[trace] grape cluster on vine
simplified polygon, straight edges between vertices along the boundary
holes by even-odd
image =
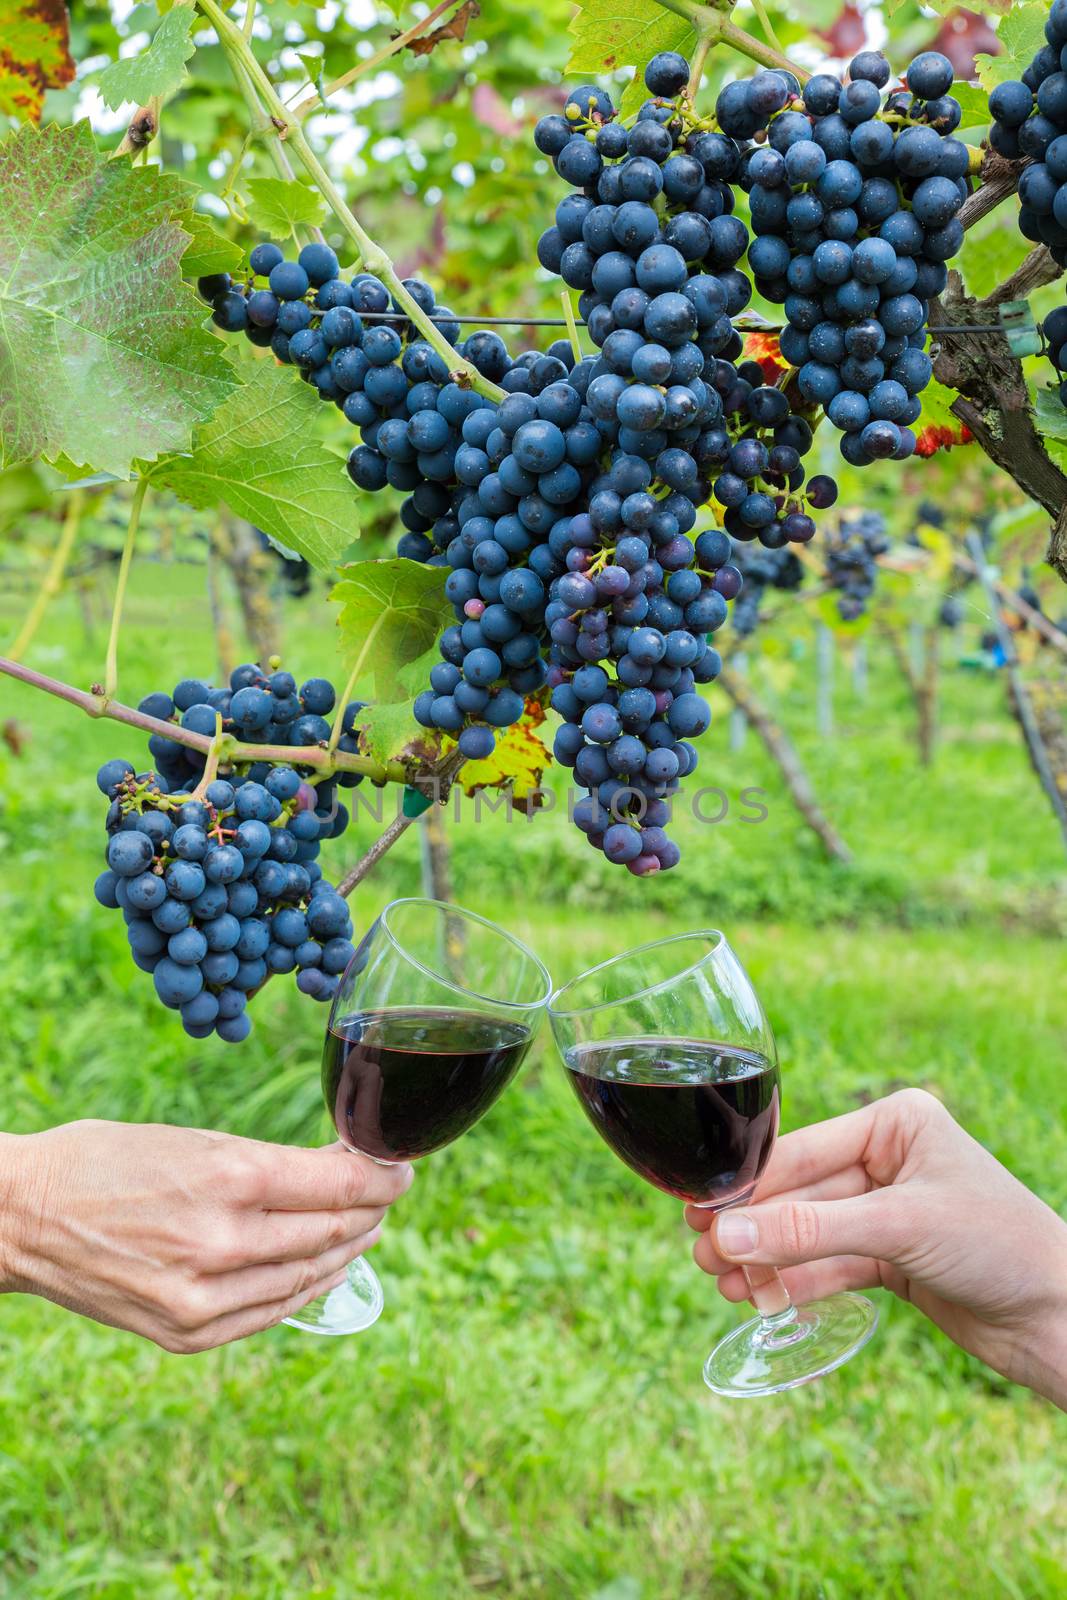
[[[743,580],[743,588],[734,605],[732,616],[733,629],[742,638],[750,637],[760,622],[763,599],[767,589],[793,593],[802,586],[806,570],[791,549],[767,550],[752,544],[737,549],[734,559]]]
[[[868,51],[854,59],[847,84],[821,74],[803,88],[789,72],[764,72],[724,89],[712,119],[695,114],[684,57],[664,51],[645,70],[649,98],[626,124],[602,89],[585,85],[536,125],[534,143],[571,187],[538,243],[538,260],[572,289],[596,354],[579,356],[566,341],[513,359],[495,333],[476,331],[459,348],[463,357],[505,393],[499,404],[477,394],[413,327],[384,284],[366,272],[345,283],[329,247],[309,244],[293,262],[268,243],[251,253],[252,282],[203,284],[219,325],[269,347],[360,429],[348,470],[360,487],[402,491],[400,554],[442,566],[456,620],[440,638],[441,658],[413,709],[420,724],[455,738],[464,757],[482,759],[546,683],[562,720],[554,751],[587,791],[574,816],[595,847],[639,876],[675,865],[678,849],[663,831],[673,793],[697,762],[692,743],[710,717],[700,691],[721,666],[710,641],[744,582],[733,544],[777,556],[741,608],[754,620],[766,581],[794,579],[787,546],[813,538],[816,512],[837,500],[832,478],[805,476],[815,411],[825,406],[851,463],[909,456],[931,363],[924,349],[929,298],[945,285],[945,261],[958,248],[970,155],[951,135],[960,120],[947,59],[929,51],[912,62],[905,85],[882,98],[891,73],[885,59]],[[753,294],[744,256],[762,291],[786,307],[782,351],[792,370],[779,386],[767,382],[732,323]],[[419,279],[405,286],[451,341],[460,326]],[[734,185],[748,191],[755,239],[734,212]]]
[[[890,66],[882,54],[866,51],[852,59],[847,84],[828,74],[814,75],[802,88],[784,72],[765,72],[744,83],[729,83],[719,97],[716,114],[721,129],[739,141],[766,133],[766,142],[747,146],[738,179],[748,192],[754,239],[747,256],[761,294],[783,307],[787,322],[780,341],[781,354],[796,370],[796,385],[807,404],[821,407],[841,434],[841,454],[854,467],[914,454],[922,392],[932,377],[932,361],[925,350],[929,301],[945,287],[948,261],[962,245],[963,229],[958,214],[968,194],[969,150],[951,135],[960,122],[960,106],[949,94],[954,71],[946,56],[926,51],[907,68],[906,86],[882,96],[890,81]]]
[[[990,147],[1009,160],[1029,158],[1030,163],[1020,174],[1018,189],[1020,201],[1019,226],[1024,237],[1047,246],[1060,267],[1067,266],[1067,0],[1054,0],[1045,24],[1046,45],[1039,50],[1020,79],[998,84],[990,93],[989,104],[994,121],[990,136]]]
[[[348,824],[348,811],[336,801],[336,786],[358,784],[361,774],[344,772],[312,784],[313,769],[276,760],[239,761],[208,782],[206,755],[160,733],[148,740],[156,770],[138,773],[126,759],[109,760],[98,772],[97,785],[108,798],[106,868],[95,884],[99,903],[122,912],[135,965],[152,974],[159,1000],[179,1012],[187,1033],[200,1039],[214,1032],[228,1042],[241,1042],[251,1031],[246,1002],[270,976],[297,971],[297,988],[314,999],[329,1001],[353,952],[348,904],[324,878],[318,860],[322,840],[338,837]],[[192,732],[214,735],[219,723],[244,743],[309,747],[329,742],[336,695],[328,679],[310,679],[299,690],[291,673],[245,664],[234,670],[227,689],[190,679],[141,700],[140,710],[163,721],[176,720]],[[344,707],[338,747],[355,753],[360,702]]]
[[[1067,307],[1058,307],[1047,316],[1041,325],[1041,329],[1047,353],[1060,379],[1058,393],[1061,404],[1067,407]]]
[[[864,614],[876,584],[879,558],[889,550],[890,544],[884,516],[877,512],[863,512],[855,516],[842,518],[836,529],[828,530],[823,549],[825,573],[828,584],[837,594],[837,610],[844,622],[856,621]]]

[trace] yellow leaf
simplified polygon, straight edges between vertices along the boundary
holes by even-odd
[[[459,780],[468,796],[485,787],[508,788],[515,806],[529,813],[538,806],[537,792],[544,771],[551,761],[551,756],[538,731],[546,716],[539,701],[530,699],[527,703],[523,718],[498,738],[493,755],[485,760],[467,762],[460,771]],[[452,741],[446,741],[445,749],[455,748]]]

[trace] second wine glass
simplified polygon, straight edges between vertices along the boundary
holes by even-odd
[[[750,1200],[773,1149],[779,1118],[780,1080],[775,1041],[753,986],[723,934],[711,929],[649,943],[589,970],[553,994],[549,1009],[555,1039],[582,1107],[601,1136],[625,1163],[656,1187],[694,1205],[718,1210]],[[878,1317],[872,1302],[855,1293],[844,1293],[796,1308],[778,1272],[772,1268],[744,1269],[758,1317],[734,1330],[708,1355],[704,1380],[715,1393],[736,1397],[765,1395],[797,1386],[833,1370],[861,1348],[873,1331]]]
[[[547,970],[524,944],[487,919],[446,902],[411,897],[390,903],[359,944],[332,1003],[322,1063],[323,1094],[341,1142],[352,1151],[384,1164],[420,1159],[457,1139],[485,1114],[512,1079],[527,1052],[552,988]],[[320,1335],[361,1332],[380,1316],[384,1300],[377,1276],[362,1257],[351,1264],[345,1282],[287,1320],[291,1325]]]

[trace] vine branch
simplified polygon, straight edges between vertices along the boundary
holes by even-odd
[[[698,35],[698,47],[702,46],[704,56],[716,42],[721,41],[763,67],[787,71],[803,83],[810,79],[811,73],[794,64],[779,49],[752,36],[739,27],[722,11],[706,5],[699,4],[697,0],[656,0],[659,4],[689,22]]]
[[[157,734],[209,756],[214,741],[212,737],[154,717],[94,691],[85,691],[41,673],[7,657],[0,657],[0,672],[34,688],[51,694],[77,707],[93,718],[112,720],[150,734]],[[407,783],[420,780],[399,761],[380,763],[369,757],[337,751],[331,753],[324,745],[292,747],[242,742],[224,734],[220,749],[222,757],[230,762],[251,762],[264,760],[310,767],[327,776],[335,770],[356,772],[378,783]]]
[[[413,815],[399,813],[364,855],[338,883],[337,889],[340,896],[347,897],[370,872],[417,818]],[[417,782],[419,787],[431,787],[435,803],[442,803],[451,784],[466,759],[455,749],[439,765]]]
[[[290,114],[300,120],[316,109],[329,109],[323,105],[334,93],[346,87],[368,73],[375,70],[415,39],[427,32],[443,14],[459,3],[459,0],[439,0],[438,4],[425,16],[405,31],[395,36],[376,52],[327,85],[321,95],[317,90],[297,103]]]

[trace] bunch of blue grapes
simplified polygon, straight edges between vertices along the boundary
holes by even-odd
[[[743,353],[731,321],[752,291],[738,264],[748,242],[728,185],[742,157],[735,141],[697,126],[684,93],[688,70],[680,55],[657,56],[645,74],[652,98],[626,131],[603,92],[584,86],[536,127],[535,142],[576,190],[561,201],[538,257],[582,294],[578,305],[599,354],[576,360],[566,342],[512,359],[498,336],[481,330],[460,346],[463,356],[506,393],[497,405],[450,378],[445,363],[403,320],[383,285],[365,273],[345,284],[325,246],[307,245],[294,264],[269,244],[256,247],[250,265],[269,287],[201,285],[222,327],[252,326],[281,360],[290,360],[361,429],[348,469],[360,486],[404,491],[402,554],[449,568],[445,589],[456,619],[440,638],[441,659],[413,707],[419,724],[454,737],[464,758],[488,758],[500,730],[520,719],[526,697],[548,687],[564,721],[554,748],[588,792],[574,819],[608,857],[640,875],[674,866],[678,848],[662,833],[671,795],[697,761],[690,741],[707,726],[708,708],[696,688],[714,679],[721,663],[709,641],[741,586],[729,536],[775,549],[813,537],[812,510],[833,504],[838,490],[829,477],[804,478],[811,426]],[[696,533],[697,508],[715,496],[724,526]],[[432,292],[412,279],[407,285],[427,314],[435,314]],[[393,314],[373,323],[369,309]]]
[[[161,721],[174,721],[192,732],[213,737],[220,718],[222,729],[244,743],[304,747],[327,744],[333,731],[327,718],[337,705],[334,685],[325,678],[311,678],[302,685],[274,659],[265,671],[256,663],[244,663],[233,670],[228,687],[217,688],[201,679],[183,679],[170,694],[157,690],[141,700],[138,709]],[[192,792],[202,780],[206,759],[204,751],[183,744],[160,733],[152,733],[147,744],[158,775],[169,793]],[[337,788],[354,788],[363,780],[360,773],[341,771],[319,783],[314,791],[314,809],[324,838],[338,838],[348,826],[349,810],[337,800]],[[359,753],[358,718],[364,703],[353,700],[342,709],[342,729],[335,748],[350,755]],[[271,769],[271,762],[240,763],[235,781],[264,782]],[[304,768],[301,775],[312,777],[314,769]]]
[[[990,93],[989,104],[994,121],[989,141],[992,148],[1010,161],[1029,158],[1030,163],[1019,177],[1019,226],[1024,236],[1036,243],[1045,243],[1060,267],[1067,266],[1067,0],[1054,0],[1045,24],[1046,41],[1020,79],[1001,83]]]
[[[864,614],[876,584],[879,558],[890,549],[884,516],[876,512],[863,512],[853,517],[843,517],[836,528],[828,531],[822,549],[827,584],[837,593],[837,611],[844,622],[856,621]]]
[[[272,765],[261,782],[247,775],[210,781],[199,798],[166,795],[153,772],[138,774],[128,760],[107,761],[96,778],[108,800],[106,868],[95,881],[97,902],[123,913],[133,960],[139,969],[151,974],[159,1000],[179,1013],[186,1032],[198,1040],[214,1033],[227,1042],[242,1042],[252,1030],[246,1004],[271,975],[297,971],[297,988],[319,1001],[330,1001],[353,954],[348,904],[324,878],[317,857],[324,830],[297,769]]]
[[[801,588],[806,571],[795,553],[787,547],[779,550],[767,550],[754,545],[738,547],[734,558],[743,586],[733,608],[731,620],[735,633],[742,638],[750,637],[760,622],[763,599],[767,590],[793,592]]]
[[[891,76],[885,57],[869,50],[852,59],[847,84],[828,74],[815,75],[802,87],[786,72],[766,71],[723,88],[715,111],[720,130],[740,143],[766,131],[766,141],[745,145],[737,181],[748,193],[754,234],[747,259],[763,297],[783,306],[787,323],[780,340],[781,354],[796,371],[796,387],[807,404],[821,407],[841,434],[841,454],[855,467],[913,454],[922,393],[933,373],[926,348],[929,301],[946,287],[948,262],[964,240],[959,212],[969,192],[969,150],[951,135],[960,122],[960,105],[948,94],[954,78],[951,62],[937,52],[924,52],[911,63],[905,87],[882,97]]]
[[[654,494],[662,489],[682,497],[673,506],[692,527],[683,500],[702,505],[712,494],[724,511],[724,527],[738,539],[760,538],[770,548],[811,539],[815,525],[807,510],[832,504],[837,492],[831,479],[814,478],[805,493],[802,458],[811,447],[811,428],[780,390],[766,384],[757,363],[735,365],[743,344],[731,320],[749,304],[753,286],[738,265],[749,243],[748,230],[735,214],[731,183],[742,170],[742,151],[733,137],[709,131],[695,119],[684,92],[689,72],[683,57],[667,51],[652,60],[644,78],[651,93],[629,130],[618,122],[608,95],[592,87],[577,90],[560,114],[542,118],[535,131],[535,144],[576,189],[557,204],[555,223],[538,240],[539,260],[580,294],[578,306],[601,358],[583,365],[584,400],[610,447],[650,464]]]
[[[251,276],[242,283],[220,274],[198,280],[199,293],[212,305],[215,324],[228,333],[243,332],[256,346],[269,347],[279,361],[295,366],[323,400],[334,403],[360,435],[346,462],[353,483],[372,491],[390,487],[402,492],[400,556],[444,565],[443,551],[455,534],[452,500],[455,455],[462,442],[459,430],[468,410],[486,404],[470,391],[450,381],[446,362],[416,331],[384,284],[370,273],[359,273],[349,282],[341,278],[336,254],[324,243],[306,244],[295,261],[285,259],[277,244],[264,241],[250,253]],[[478,331],[460,348],[483,375],[495,381],[506,378],[514,364],[501,338],[489,331]],[[459,338],[460,326],[446,307],[437,306],[432,288],[420,279],[408,278],[403,284],[451,344]],[[521,371],[544,358],[534,354]],[[566,371],[554,357],[554,370]]]

